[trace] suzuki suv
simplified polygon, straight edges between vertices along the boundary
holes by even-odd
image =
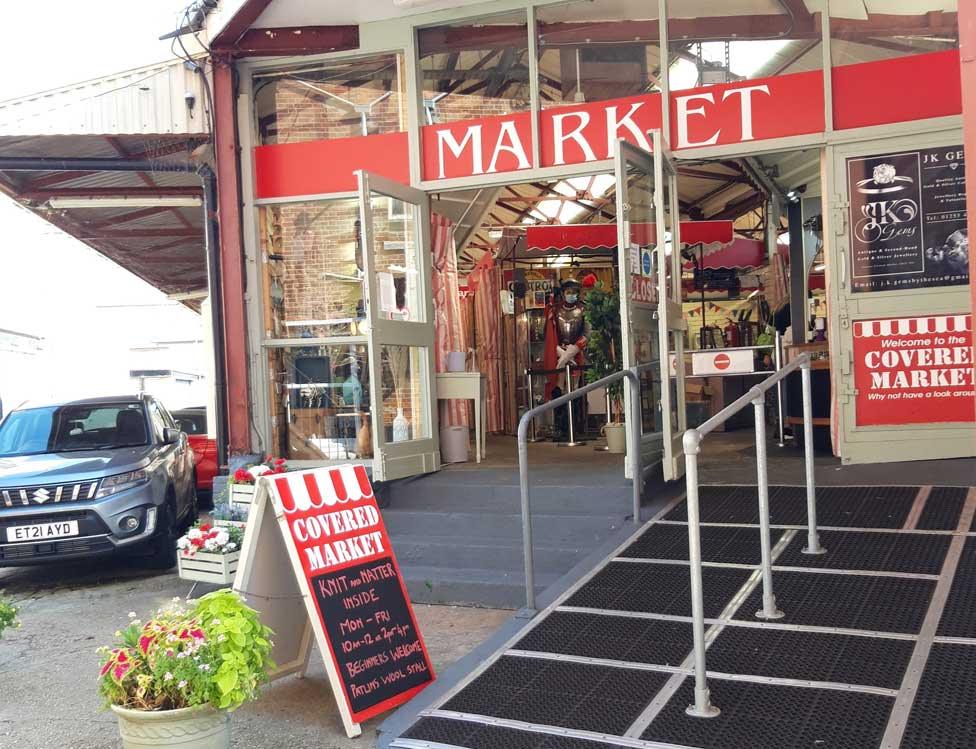
[[[54,405],[23,406],[8,413],[0,424],[0,567],[40,563],[132,550],[148,555],[148,566],[167,569],[176,563],[175,537],[195,519],[197,511],[193,456],[187,440],[165,408],[150,395],[90,399]]]

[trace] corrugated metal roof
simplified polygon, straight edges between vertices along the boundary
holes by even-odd
[[[199,74],[187,68],[183,61],[178,60],[143,67],[106,77],[0,103],[0,135],[42,135],[205,134],[208,130],[208,120],[203,83]],[[185,104],[188,92],[194,97],[195,104],[192,110]]]

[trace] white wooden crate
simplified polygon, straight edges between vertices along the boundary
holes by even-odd
[[[185,556],[181,551],[178,555],[178,573],[180,578],[187,580],[221,584],[231,584],[236,573],[241,551],[237,550],[228,554],[218,554],[199,551],[190,556]]]

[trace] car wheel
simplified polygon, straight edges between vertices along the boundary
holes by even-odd
[[[189,529],[197,519],[199,514],[199,499],[196,488],[195,480],[189,489],[189,493],[186,504],[186,512],[182,522],[179,525],[180,536]]]
[[[177,552],[176,543],[178,536],[177,524],[172,501],[168,501],[157,510],[157,530],[153,539],[150,543],[150,551],[146,561],[146,566],[151,569],[164,570],[170,569],[177,564]]]

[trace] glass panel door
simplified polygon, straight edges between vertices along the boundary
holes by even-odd
[[[366,301],[372,414],[371,418],[374,455],[373,475],[375,480],[390,480],[438,470],[439,464],[434,372],[434,319],[431,286],[431,257],[429,231],[429,202],[426,194],[373,174],[358,172]]]
[[[670,152],[659,130],[651,133],[654,152],[655,184],[660,188],[655,191],[656,233],[657,243],[655,248],[658,287],[658,319],[661,351],[667,354],[660,359],[661,380],[669,385],[662,390],[661,410],[666,416],[662,419],[663,435],[663,472],[665,481],[676,480],[684,474],[683,447],[683,434],[686,429],[684,343],[687,324],[683,317],[681,278],[681,265],[680,214],[678,204],[677,171]]]
[[[673,480],[681,476],[681,439],[686,423],[684,411],[683,323],[680,302],[680,253],[673,250],[679,246],[676,177],[672,163],[666,155],[660,133],[653,131],[654,156],[622,140],[618,141],[616,153],[618,247],[622,330],[623,368],[639,367],[642,464],[647,465],[662,459],[665,480]],[[628,390],[625,395],[626,417],[631,419],[631,398]]]

